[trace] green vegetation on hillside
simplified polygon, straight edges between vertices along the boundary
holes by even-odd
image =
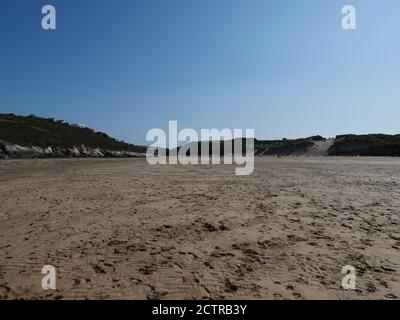
[[[106,150],[118,151],[141,152],[145,152],[147,148],[123,142],[110,137],[106,134],[101,132],[96,132],[91,129],[69,124],[64,121],[47,118],[38,117],[33,115],[27,116],[19,116],[12,114],[0,114],[0,140],[10,144],[16,144],[22,146],[54,147],[69,148],[78,147],[82,145],[93,148],[98,148]]]
[[[255,146],[256,154],[263,155],[285,155],[302,154],[307,152],[310,148],[314,146],[314,142],[326,140],[321,136],[312,136],[312,137],[296,139],[269,140],[255,140]]]
[[[400,135],[371,134],[365,135],[357,135],[350,134],[346,135],[338,135],[333,144],[328,151],[329,155],[344,155],[377,156],[400,156]]]
[[[314,136],[312,137],[298,139],[266,140],[260,140],[254,139],[254,151],[256,155],[299,155],[307,153],[309,149],[313,147],[317,141],[322,141],[327,140],[320,136]],[[191,143],[192,147],[197,147],[198,154],[201,154],[202,146],[208,143],[208,150],[210,156],[213,151],[213,147],[218,148],[219,143],[219,153],[222,157],[225,153],[225,145],[226,141],[203,141],[201,142]],[[242,153],[245,154],[246,152],[246,139],[241,137]],[[231,150],[228,154],[234,153],[234,142],[232,139],[231,144]],[[187,150],[186,154],[189,156],[189,152]],[[190,147],[187,144],[186,147]]]
[[[13,156],[20,154],[29,153],[34,156],[47,156],[46,152],[42,154],[38,151],[14,151],[6,150],[8,145],[18,145],[23,147],[60,148],[64,150],[56,149],[48,156],[74,156],[75,151],[65,150],[69,148],[80,148],[78,156],[86,156],[91,152],[96,156],[96,152],[91,151],[86,152],[83,147],[104,150],[103,155],[111,155],[106,151],[115,152],[146,153],[146,147],[126,143],[110,137],[105,133],[97,132],[92,129],[76,124],[70,124],[65,121],[39,117],[33,115],[27,116],[19,116],[12,114],[0,114],[0,157]],[[367,156],[400,156],[400,135],[371,134],[365,135],[338,135],[328,150],[328,155]],[[306,154],[321,141],[327,140],[321,136],[313,136],[307,138],[274,140],[254,140],[255,155],[277,155],[281,156]],[[204,143],[209,145],[209,155],[211,155],[213,147],[218,142],[214,141],[195,142],[198,148],[198,154],[201,154],[201,147]],[[224,141],[219,141],[219,146],[220,155],[224,155]],[[246,139],[241,139],[243,153],[246,153]],[[234,144],[232,142],[232,153]]]

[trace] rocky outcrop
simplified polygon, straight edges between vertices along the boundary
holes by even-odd
[[[8,157],[8,156],[5,149],[3,144],[0,141],[0,159],[7,159]]]
[[[103,158],[112,158],[135,157],[144,157],[146,154],[141,153],[126,151],[104,150],[100,148],[92,148],[81,145],[80,147],[66,148],[47,146],[49,147],[27,146],[21,146],[4,142],[0,142],[0,159],[17,158]]]

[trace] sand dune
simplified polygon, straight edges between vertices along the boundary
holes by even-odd
[[[170,299],[224,298],[229,299],[345,299],[400,298],[400,160],[395,158],[256,158],[254,175],[241,177],[234,175],[234,167],[227,165],[205,166],[149,166],[144,159],[72,159],[12,160],[0,162],[0,298],[79,299],[89,298]],[[42,290],[41,285],[41,268],[46,264],[54,265],[57,271],[57,290]],[[341,268],[351,264],[357,269],[357,287],[355,291],[341,289]]]

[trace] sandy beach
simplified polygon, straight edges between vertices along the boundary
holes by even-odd
[[[337,299],[400,299],[400,158],[374,158],[308,157],[256,158],[254,174],[247,176],[235,176],[232,165],[169,165],[149,166],[145,159],[72,159],[8,160],[0,161],[0,298],[47,299]],[[57,290],[43,290],[41,268],[47,264],[55,266],[57,273]],[[351,264],[357,271],[357,290],[343,290],[341,268]]]

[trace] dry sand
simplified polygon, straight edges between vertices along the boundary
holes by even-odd
[[[80,159],[18,160],[0,161],[0,298],[60,298],[199,299],[204,298],[253,299],[365,299],[380,298],[395,299],[400,297],[400,159],[385,158],[257,158],[254,175],[242,177],[234,176],[234,166],[149,166],[144,159]],[[57,271],[57,290],[42,290],[41,285],[41,270],[44,264],[54,265]],[[357,269],[357,291],[343,290],[341,286],[341,268],[351,264]]]

